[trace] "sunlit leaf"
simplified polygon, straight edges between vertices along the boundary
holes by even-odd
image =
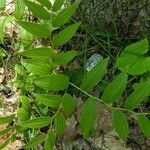
[[[53,75],[50,75],[39,77],[38,78],[34,80],[34,82],[37,86],[46,90],[55,91],[63,90],[68,87],[69,79],[67,76],[60,74],[54,75],[56,74],[51,74]]]
[[[62,101],[62,97],[58,95],[54,95],[50,94],[52,95],[44,94],[34,94],[37,100],[43,104],[50,107],[59,107]]]
[[[24,0],[26,5],[27,5],[28,9],[36,16],[39,18],[46,20],[50,20],[51,19],[51,15],[50,14],[43,6],[27,0]]]

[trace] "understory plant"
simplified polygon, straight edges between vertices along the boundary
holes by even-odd
[[[136,111],[140,104],[149,102],[150,88],[150,81],[149,77],[150,65],[150,58],[148,54],[149,48],[149,43],[147,38],[139,41],[126,47],[116,59],[115,69],[115,73],[111,79],[113,81],[108,80],[102,93],[97,97],[93,95],[89,94],[96,86],[101,84],[102,80],[107,76],[111,65],[109,65],[111,61],[109,57],[98,62],[90,71],[86,71],[82,78],[79,80],[82,80],[79,86],[69,79],[69,73],[61,70],[61,66],[65,66],[77,56],[77,51],[71,50],[63,51],[63,46],[67,44],[75,35],[81,23],[72,22],[71,18],[78,7],[79,2],[77,1],[67,7],[65,4],[65,0],[55,0],[53,4],[48,0],[43,1],[41,0],[32,1],[26,0],[15,0],[15,10],[13,15],[4,17],[1,24],[3,31],[6,25],[5,23],[13,20],[19,29],[18,33],[20,41],[19,51],[15,55],[20,61],[14,66],[15,76],[13,80],[13,86],[19,90],[20,94],[18,101],[18,108],[14,114],[0,118],[0,124],[8,124],[8,128],[0,132],[0,136],[1,136],[7,133],[11,133],[9,137],[0,147],[2,149],[8,144],[13,142],[18,137],[23,137],[25,145],[22,147],[26,149],[30,148],[35,150],[40,143],[43,146],[45,150],[49,150],[53,149],[57,138],[63,136],[65,131],[67,118],[71,118],[76,109],[75,104],[76,102],[74,98],[75,93],[69,91],[73,88],[80,92],[81,96],[84,94],[86,98],[80,118],[80,128],[84,138],[88,138],[92,133],[96,118],[98,106],[97,108],[98,102],[112,111],[112,118],[113,126],[119,137],[125,141],[130,138],[128,120],[127,116],[133,115],[144,135],[148,137],[150,136],[150,123],[149,118],[150,112]],[[123,98],[123,103],[120,107],[119,103]],[[133,84],[132,80],[136,81]]]

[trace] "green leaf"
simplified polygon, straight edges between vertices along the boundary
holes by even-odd
[[[15,13],[14,11],[15,17],[16,19],[21,20],[23,17],[25,10],[25,5],[24,0],[15,0]]]
[[[8,15],[9,16],[2,16],[0,19],[0,39],[3,44],[3,40],[5,33],[4,35],[5,31],[4,33],[6,26],[7,28],[7,24],[13,20],[13,17]]]
[[[94,99],[90,98],[85,102],[84,106],[83,111],[81,115],[80,127],[84,137],[85,138],[89,137],[91,131],[95,122],[96,118],[96,101]]]
[[[0,136],[2,136],[8,133],[14,129],[14,127],[9,127],[1,131],[0,132]]]
[[[71,117],[72,115],[75,110],[75,103],[71,95],[67,94],[63,94],[65,95],[62,97],[62,102],[64,111],[67,117]]]
[[[41,117],[33,118],[35,119],[28,120],[20,124],[21,126],[29,128],[41,128],[47,126],[51,123],[52,119],[50,117],[42,116]]]
[[[4,49],[2,48],[0,48],[0,58],[6,57],[6,53]]]
[[[47,135],[40,135],[34,138],[29,142],[22,147],[27,148],[34,148],[39,144],[41,144],[44,140],[45,142],[46,136]]]
[[[31,107],[29,98],[25,96],[21,96],[20,99],[21,103],[21,107],[27,111],[28,112],[30,112]]]
[[[11,116],[1,117],[0,118],[0,125],[7,124],[11,122],[11,120],[12,122],[15,117],[15,115],[9,115]]]
[[[75,51],[69,51],[65,53],[64,52],[56,54],[53,59],[53,62],[59,65],[64,65],[68,63],[76,56],[77,52]]]
[[[93,68],[88,72],[86,74],[80,86],[80,88],[86,91],[87,91],[91,89],[99,83],[102,79],[106,73],[107,71],[107,66],[109,58],[107,58],[101,61]]]
[[[43,5],[44,6],[48,8],[49,9],[50,9],[52,5],[50,1],[48,0],[35,0],[37,1]]]
[[[143,115],[139,115],[138,118],[138,124],[140,128],[140,129],[143,133],[145,136],[150,137],[150,120],[146,117]]]
[[[128,75],[124,73],[122,73],[118,75],[105,89],[101,99],[105,102],[110,104],[120,99],[121,96],[125,89],[127,83]]]
[[[19,32],[20,37],[19,35],[20,39],[20,41],[26,46],[30,45],[31,43],[32,45],[33,39],[33,35],[29,32],[23,28],[21,26]]]
[[[55,0],[55,1],[53,5],[52,11],[56,12],[57,11],[61,9],[62,5],[63,5],[65,0]]]
[[[65,119],[63,115],[61,114],[63,113],[58,112],[55,118],[55,129],[58,136],[62,135],[64,133],[66,125],[65,123]]]
[[[53,150],[54,144],[55,146],[56,137],[56,133],[54,131],[50,131],[47,135],[48,136],[45,142],[44,146],[44,150]]]
[[[50,58],[53,54],[53,50],[51,48],[41,47],[42,48],[37,48],[25,50],[26,51],[21,52],[22,55],[30,58],[38,59],[42,59],[46,60]]]
[[[55,68],[54,64],[50,63],[40,60],[32,59],[34,60],[30,59],[25,59],[21,61],[22,65],[30,72],[31,72],[36,75],[46,75],[50,74],[50,70],[51,71]]]
[[[6,4],[6,0],[0,0],[0,10],[5,10]]]
[[[45,90],[56,91],[63,90],[68,87],[69,79],[67,76],[60,74],[54,75],[56,74],[51,74],[53,75],[38,77],[40,78],[35,79],[34,83],[39,87],[45,89]]]
[[[113,123],[114,128],[117,133],[122,140],[126,141],[128,136],[129,130],[128,124],[127,120],[125,116],[122,112],[123,111],[118,110],[114,110],[112,115]]]
[[[127,46],[117,60],[117,62],[116,66],[123,72],[124,72],[134,75],[139,75],[144,73],[148,71],[150,67],[150,63],[147,62],[147,58],[149,58],[150,57],[145,57],[144,54],[148,51],[149,45],[147,38],[145,39],[140,41],[134,44]]]
[[[52,41],[54,45],[55,46],[59,46],[64,44],[68,42],[75,34],[81,23],[77,23],[73,24],[67,27],[63,30],[57,35],[53,37]]]
[[[16,135],[12,134],[14,135],[10,135],[12,136],[8,138],[1,144],[0,145],[0,149],[4,149],[7,145],[13,143],[16,139]]]
[[[62,99],[61,96],[57,95],[53,95],[43,94],[34,94],[37,100],[43,104],[50,107],[59,107],[61,103]]]
[[[19,120],[19,122],[23,122],[29,120],[30,119],[30,115],[28,111],[27,111],[23,108],[19,108],[17,109],[17,113]]]
[[[43,6],[27,0],[25,0],[25,4],[26,4],[28,8],[35,16],[44,20],[50,20],[51,19],[51,15],[50,14]]]
[[[29,32],[34,35],[42,38],[49,37],[50,36],[50,32],[49,29],[47,29],[44,25],[33,23],[21,21],[17,21],[18,24],[23,28]]]
[[[63,25],[69,21],[76,10],[78,6],[79,3],[76,2],[74,3],[63,10],[59,13],[53,21],[53,26],[55,27],[59,27]]]
[[[123,50],[126,52],[128,52],[140,54],[146,54],[144,53],[148,52],[149,47],[149,43],[147,38],[143,39],[135,43],[128,46]]]
[[[150,80],[144,82],[142,82],[136,87],[135,91],[131,93],[127,99],[126,103],[125,104],[125,108],[131,110],[135,109],[144,99],[145,97],[149,96],[150,86]]]

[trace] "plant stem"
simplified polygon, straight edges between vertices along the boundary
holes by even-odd
[[[150,113],[146,112],[135,112],[124,108],[116,107],[110,105],[106,103],[100,99],[88,93],[77,86],[70,82],[68,83],[75,88],[83,93],[89,97],[94,99],[98,101],[107,107],[113,109],[113,110],[117,109],[123,111],[133,114],[138,115],[150,115]]]

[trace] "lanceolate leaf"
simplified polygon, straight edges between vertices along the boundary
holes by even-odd
[[[62,96],[62,102],[64,110],[65,113],[67,117],[71,117],[73,112],[75,111],[75,103],[71,95],[67,94],[64,94],[63,98]]]
[[[5,129],[1,131],[0,132],[0,137],[8,133],[14,129],[14,127],[10,127]]]
[[[21,96],[20,99],[21,103],[21,107],[27,111],[28,112],[30,112],[30,107],[31,109],[30,102],[29,98],[25,96]]]
[[[54,46],[59,46],[64,44],[68,42],[75,34],[81,23],[76,23],[67,27],[57,35],[53,37],[52,43],[53,41]]]
[[[138,124],[141,130],[144,134],[145,136],[150,137],[150,120],[146,117],[143,115],[139,115],[138,118]]]
[[[63,52],[56,54],[53,59],[53,62],[59,65],[64,65],[68,63],[76,56],[77,52],[75,51],[69,51],[65,53]]]
[[[22,55],[30,58],[40,59],[44,59],[45,60],[49,58],[53,55],[53,50],[51,48],[41,47],[42,48],[37,48],[25,50],[26,51],[21,52]]]
[[[34,15],[44,20],[50,20],[51,18],[51,17],[50,13],[46,10],[45,9],[42,5],[37,4],[27,0],[25,0],[25,4],[28,6],[29,10],[33,12]]]
[[[12,135],[8,138],[2,143],[0,143],[0,149],[2,149],[6,148],[7,145],[13,143],[16,139],[16,135],[14,134]]]
[[[49,29],[47,29],[44,25],[33,23],[21,21],[17,21],[17,22],[21,27],[25,29],[29,32],[34,35],[42,38],[49,37],[50,36],[50,32]]]
[[[55,129],[58,136],[62,135],[64,133],[66,125],[65,123],[65,119],[63,115],[61,114],[63,113],[58,112],[55,118]]]
[[[27,111],[23,108],[19,108],[17,111],[17,115],[19,119],[19,123],[20,122],[26,121],[30,119],[30,115],[28,111]]]
[[[22,123],[21,122],[21,126],[28,128],[41,128],[47,126],[51,123],[52,119],[50,117],[42,116],[40,117],[39,117],[26,121]]]
[[[79,3],[75,3],[69,6],[59,13],[53,21],[53,26],[55,27],[59,27],[63,25],[68,22],[71,18],[71,17],[74,13],[77,8]]]
[[[21,20],[23,17],[25,10],[25,5],[24,0],[15,0],[15,18],[19,20]]]
[[[56,74],[51,74],[53,75],[50,75],[39,77],[36,79],[35,79],[34,83],[41,88],[42,88],[46,90],[55,91],[63,90],[68,87],[69,79],[67,76],[60,74],[54,75]]]
[[[106,68],[107,68],[108,61],[109,59],[107,58],[103,60],[98,63],[93,69],[88,72],[87,73],[85,76],[85,77],[82,82],[80,88],[86,91],[87,91],[97,85],[102,79],[105,74],[106,74],[107,70]]]
[[[44,150],[53,150],[54,144],[55,146],[56,137],[56,133],[54,131],[50,131],[47,135],[48,136],[44,145]]]
[[[43,5],[44,6],[48,8],[49,9],[50,9],[52,5],[50,1],[48,0],[35,0],[37,1]]]
[[[46,139],[46,135],[40,135],[34,138],[29,142],[22,147],[26,148],[34,148],[39,144],[40,144]]]
[[[59,107],[62,101],[62,97],[58,95],[54,95],[42,94],[35,94],[36,99],[43,104],[50,107]]]
[[[60,10],[62,6],[63,5],[65,0],[55,0],[54,5],[53,3],[53,8],[52,9],[54,12]]]
[[[86,138],[89,137],[91,131],[93,127],[96,117],[96,101],[94,99],[90,98],[85,102],[84,106],[83,111],[81,116],[80,127],[84,137]]]
[[[147,38],[143,39],[135,43],[128,46],[124,49],[125,52],[129,52],[133,53],[144,54],[147,52],[148,52],[149,47],[149,43]]]
[[[22,43],[26,46],[31,45],[33,41],[33,35],[29,32],[23,28],[21,27],[20,26],[19,35],[20,39]]]
[[[15,115],[9,115],[11,116],[1,117],[0,118],[0,125],[6,124],[11,122],[15,117]]]
[[[51,71],[55,68],[54,64],[46,62],[46,61],[39,60],[33,59],[34,60],[30,59],[26,59],[25,61],[25,59],[21,61],[22,65],[30,72],[31,72],[36,75],[44,75],[42,74],[46,75],[50,74],[50,70]]]
[[[115,129],[115,130],[121,139],[125,140],[126,141],[128,136],[129,130],[128,124],[127,120],[125,116],[122,112],[123,111],[118,110],[114,110],[113,113],[112,118],[113,116],[112,120],[113,118],[113,125]]]
[[[149,96],[150,86],[150,80],[143,82],[141,82],[135,90],[135,91],[131,93],[131,94],[127,99],[126,103],[125,104],[125,108],[131,110],[135,109],[144,99],[145,97]]]
[[[114,102],[115,101],[119,100],[120,97],[124,91],[126,86],[127,82],[128,75],[124,73],[122,73],[118,75],[106,88],[102,96],[102,100],[107,103],[109,103],[109,104]]]

